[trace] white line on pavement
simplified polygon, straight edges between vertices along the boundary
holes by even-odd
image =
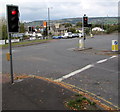
[[[100,63],[102,63],[108,60],[109,59],[105,59],[95,62],[99,64]]]
[[[112,55],[109,59],[115,58],[119,56],[115,55],[113,57]]]
[[[54,81],[59,81],[59,82],[63,80],[68,78],[77,74],[90,68],[94,66],[95,65],[92,64],[88,65],[84,67],[81,69],[75,71],[60,78]]]
[[[111,56],[113,57],[109,57],[109,58],[98,61],[97,62],[93,64],[90,64],[80,69],[70,73],[64,76],[62,76],[62,77],[55,80],[53,81],[61,82],[63,80],[75,75],[84,71],[90,68],[95,66],[96,63],[99,64],[107,61],[108,60],[113,59],[111,58],[116,58],[118,56]]]

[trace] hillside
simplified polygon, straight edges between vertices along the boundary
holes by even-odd
[[[118,24],[118,17],[90,17],[89,19],[89,23],[94,24]],[[67,23],[76,24],[78,22],[82,22],[82,18],[67,18],[65,19],[55,20],[51,20],[51,23]],[[46,20],[39,20],[41,21],[34,21],[25,23],[26,26],[39,26],[43,24],[44,23],[42,22]]]

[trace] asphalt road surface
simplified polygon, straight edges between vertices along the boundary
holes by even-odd
[[[53,79],[53,80],[62,81],[76,86],[77,87],[95,94],[100,97],[101,97],[117,106],[118,106],[118,72],[119,74],[118,67],[118,56],[112,56],[96,54],[89,52],[74,51],[73,49],[77,48],[78,46],[78,38],[73,38],[75,39],[67,39],[55,40],[49,43],[46,43],[42,44],[23,47],[21,47],[13,48],[13,65],[14,73],[20,74],[24,73],[28,75],[36,75]],[[93,37],[95,38],[90,38],[86,39],[85,43],[85,47],[89,48],[90,47],[91,47],[98,50],[111,50],[112,39],[113,40],[118,38],[118,34],[111,34],[109,35],[100,35]],[[2,61],[3,65],[2,69],[2,73],[9,73],[9,63],[6,59],[5,55],[8,51],[8,49],[4,49],[2,53],[3,58]]]

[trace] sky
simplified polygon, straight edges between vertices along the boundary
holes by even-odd
[[[85,14],[89,17],[118,17],[118,4],[119,0],[0,0],[0,9],[1,13],[0,17],[6,16],[6,5],[9,4],[17,5],[19,6],[20,16],[20,20],[26,22],[30,21],[43,20],[47,20],[48,18],[48,9],[49,7],[50,20],[55,20],[67,18],[74,18],[81,17]]]

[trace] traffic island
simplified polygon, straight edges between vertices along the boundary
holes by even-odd
[[[119,55],[120,53],[120,51],[114,51],[103,49],[96,49],[89,47],[91,48],[84,48],[82,49],[78,48],[74,48],[73,51],[79,51],[81,53],[89,53],[99,55],[109,55],[107,56]]]
[[[84,51],[94,49],[90,47],[88,48],[78,48],[72,49],[75,51]]]

